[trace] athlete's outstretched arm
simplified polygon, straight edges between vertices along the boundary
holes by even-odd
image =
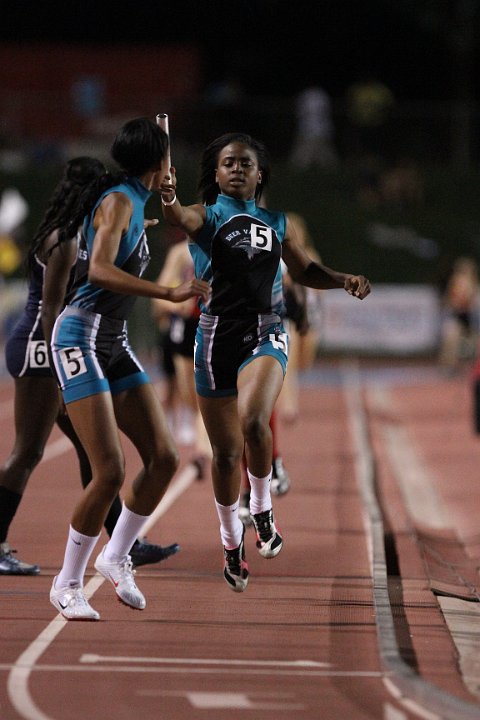
[[[165,220],[171,225],[180,227],[193,239],[204,225],[205,217],[205,207],[200,204],[196,204],[189,206],[182,206],[176,195],[176,189],[177,181],[175,169],[172,167],[169,181],[164,180],[159,188],[162,199],[162,210]]]
[[[336,271],[312,259],[297,241],[297,232],[295,221],[287,215],[287,224],[285,237],[282,246],[282,256],[294,281],[305,286],[317,289],[328,289],[343,288],[350,294],[360,299],[365,298],[371,291],[369,280],[362,275],[355,275]]]

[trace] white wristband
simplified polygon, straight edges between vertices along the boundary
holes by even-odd
[[[162,203],[165,206],[171,206],[176,202],[177,198],[175,193],[174,196],[172,200],[170,201],[165,201],[163,198],[163,196],[161,197]]]

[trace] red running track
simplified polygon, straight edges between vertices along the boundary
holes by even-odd
[[[161,565],[138,569],[137,580],[148,601],[145,611],[132,611],[116,601],[113,589],[89,568],[87,589],[102,618],[98,623],[68,623],[56,615],[47,598],[52,579],[61,564],[70,512],[81,489],[73,451],[55,430],[45,458],[33,475],[9,537],[22,559],[42,565],[39,577],[0,577],[0,720],[129,720],[132,716],[148,720],[305,720],[439,718],[480,718],[480,659],[476,665],[475,633],[480,623],[475,593],[479,444],[471,430],[468,375],[444,381],[433,368],[361,365],[360,369],[325,362],[302,380],[300,422],[291,426],[280,426],[282,455],[293,480],[290,493],[274,502],[277,519],[286,539],[279,557],[268,561],[256,554],[253,530],[246,535],[251,581],[244,595],[231,592],[222,578],[222,551],[209,480],[178,484],[186,475],[189,448],[181,448],[183,464],[171,487],[179,491],[148,533],[152,542],[180,542],[182,551]],[[11,382],[0,383],[0,457],[8,455],[13,439]],[[365,438],[371,443],[376,498],[369,500],[365,487]],[[375,531],[382,527],[387,539],[386,567],[376,549]],[[127,480],[134,475],[139,462],[126,442]],[[436,595],[439,588],[457,595],[453,598]],[[459,636],[470,651],[459,650]],[[380,509],[380,523],[372,512]]]

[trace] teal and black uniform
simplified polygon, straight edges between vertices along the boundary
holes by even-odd
[[[215,204],[206,207],[205,225],[189,246],[194,262],[196,276],[210,282],[212,292],[208,303],[200,303],[201,314],[196,335],[195,352],[195,377],[197,392],[203,396],[227,396],[237,393],[236,382],[239,370],[260,355],[271,355],[279,361],[285,374],[287,362],[288,340],[282,321],[284,313],[281,264],[281,245],[285,236],[286,218],[284,213],[270,211],[257,206],[255,201],[240,201],[224,195],[219,195]]]
[[[52,350],[55,370],[66,403],[109,390],[112,395],[151,381],[129,345],[127,329],[127,318],[137,297],[114,292],[94,285],[88,279],[88,270],[95,234],[93,219],[98,206],[107,195],[114,192],[120,192],[132,199],[133,211],[128,230],[121,239],[114,265],[139,278],[143,275],[150,258],[144,224],[144,207],[152,193],[136,178],[126,178],[123,182],[108,189],[100,197],[90,214],[85,218],[76,265],[76,277],[65,308],[56,321],[52,337]]]

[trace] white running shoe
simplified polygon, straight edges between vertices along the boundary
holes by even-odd
[[[57,589],[55,587],[56,576],[55,576],[50,592],[50,601],[57,610],[66,620],[74,620],[93,621],[101,619],[99,613],[91,607],[86,598],[83,589],[78,583],[71,581],[68,587]]]
[[[146,606],[146,599],[136,585],[134,579],[135,570],[133,568],[131,558],[128,554],[124,561],[118,562],[107,562],[104,557],[104,551],[106,546],[105,545],[95,561],[94,565],[97,571],[113,584],[118,598],[125,604],[135,609],[143,610]]]

